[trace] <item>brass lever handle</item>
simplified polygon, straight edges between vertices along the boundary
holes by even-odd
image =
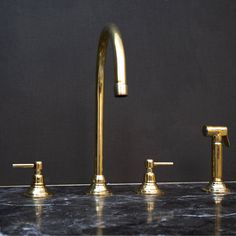
[[[12,164],[12,167],[15,168],[34,168],[35,166],[35,164]]]
[[[174,165],[174,162],[154,162],[154,166],[163,166]]]
[[[146,168],[146,172],[144,176],[144,180],[139,190],[138,189],[138,193],[146,195],[161,195],[162,193],[162,192],[159,188],[156,182],[156,177],[154,171],[153,173],[153,168],[157,166],[170,166],[174,165],[174,162],[154,162],[153,159],[147,159],[145,164]]]
[[[146,168],[148,169],[152,169],[153,167],[160,166],[165,166],[174,165],[174,162],[154,162],[153,159],[147,159],[146,162]]]
[[[42,173],[43,166],[42,161],[36,161],[34,164],[30,163],[28,163],[12,164],[12,167],[15,168],[34,168],[35,170],[34,177],[33,175],[33,180],[32,184],[30,188],[25,194],[26,196],[34,198],[45,198],[51,196],[51,195],[48,191],[44,183],[44,179]]]

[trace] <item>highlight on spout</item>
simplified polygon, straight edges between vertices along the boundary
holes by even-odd
[[[115,86],[115,96],[120,97],[124,97],[128,95],[128,85],[125,83],[116,83]]]

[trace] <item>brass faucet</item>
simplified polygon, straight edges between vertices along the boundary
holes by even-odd
[[[227,127],[221,126],[205,126],[207,125],[203,126],[203,135],[212,137],[211,148],[211,164],[212,162],[211,170],[212,178],[208,185],[202,190],[204,190],[208,192],[215,193],[220,193],[220,194],[229,192],[229,190],[225,185],[222,179],[223,169],[223,142],[228,148],[230,145],[228,137],[228,131]]]
[[[104,85],[106,54],[108,43],[110,38],[113,45],[114,50],[115,72],[115,96],[128,96],[128,87],[126,81],[126,70],[125,55],[124,48],[121,36],[119,30],[116,25],[110,24],[105,27],[101,33],[98,46],[97,57],[97,69],[96,73],[97,81],[97,133],[96,144],[95,175],[92,182],[90,189],[89,194],[101,196],[109,195],[110,193],[107,188],[105,178],[103,174],[103,119],[104,95]]]

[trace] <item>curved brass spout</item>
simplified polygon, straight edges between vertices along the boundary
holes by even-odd
[[[118,28],[113,24],[111,24],[106,27],[102,31],[100,36],[97,55],[97,72],[96,70],[97,83],[97,142],[95,166],[95,175],[90,189],[89,194],[96,195],[108,195],[110,194],[106,186],[105,178],[103,174],[103,119],[104,93],[104,77],[106,57],[106,53],[109,40],[110,38],[112,42],[114,50],[115,88],[115,96],[128,96],[128,87],[126,81],[126,70],[125,55],[124,48],[121,36]]]

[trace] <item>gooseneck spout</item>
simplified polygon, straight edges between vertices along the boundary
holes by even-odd
[[[113,45],[114,53],[115,87],[115,96],[128,96],[128,87],[126,81],[126,70],[125,55],[123,43],[120,32],[116,25],[110,24],[105,27],[101,33],[98,46],[97,57],[97,69],[96,73],[97,85],[97,129],[96,148],[95,171],[95,175],[93,179],[93,182],[90,188],[89,194],[101,196],[108,195],[111,193],[107,190],[105,178],[103,174],[103,127],[104,89],[105,67],[106,57],[106,53],[108,45],[109,38]]]

